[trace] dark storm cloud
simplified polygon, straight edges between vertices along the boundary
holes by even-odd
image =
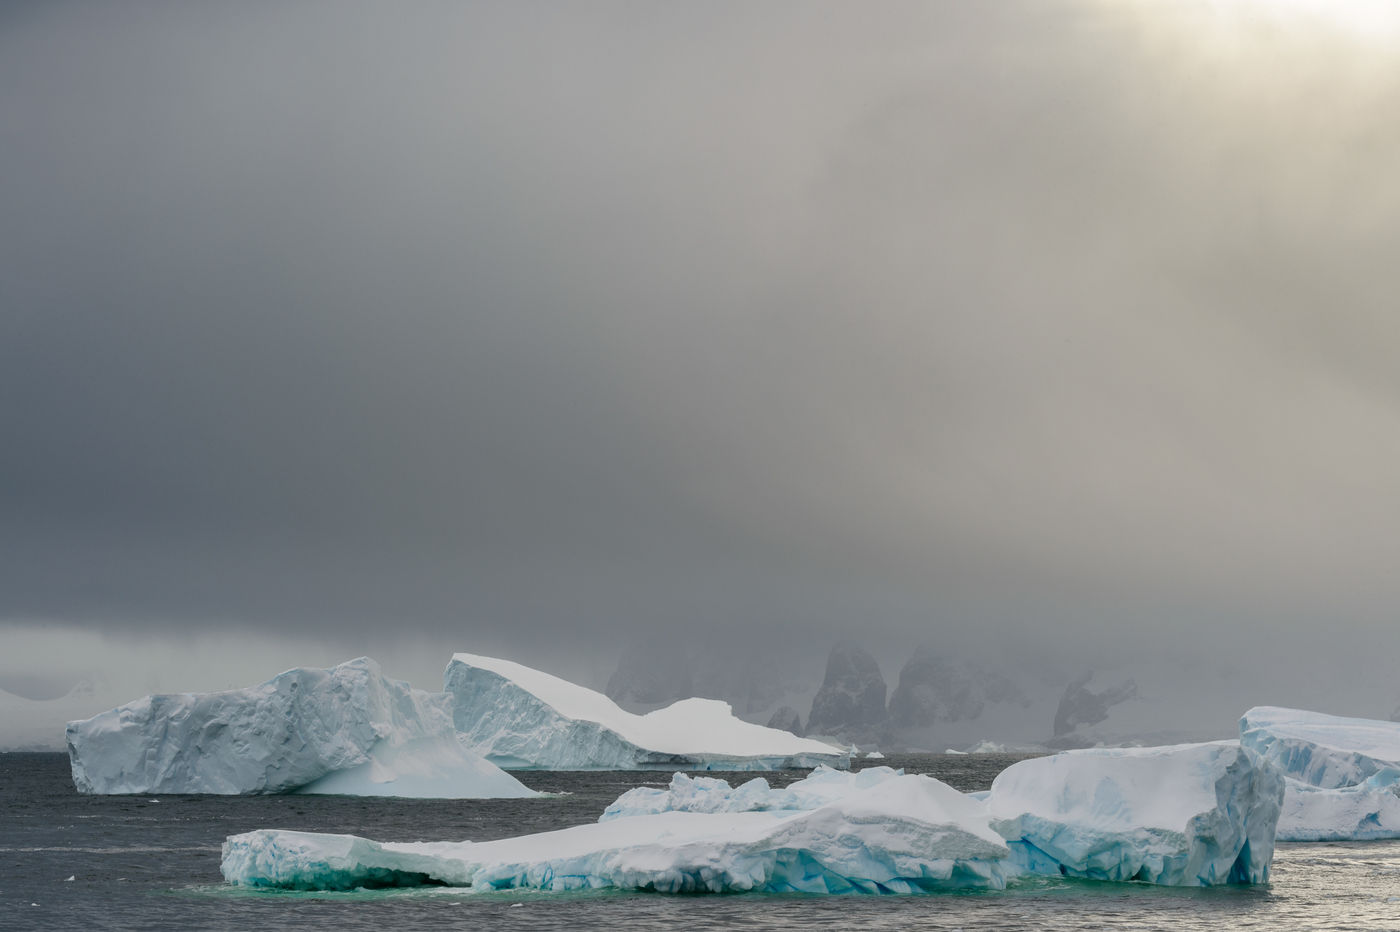
[[[1333,37],[1253,34],[1217,48],[1195,25],[1134,6],[1083,3],[878,5],[422,5],[409,12],[350,5],[32,5],[0,21],[1,296],[0,615],[162,627],[223,622],[311,631],[392,620],[408,629],[612,636],[710,621],[771,635],[861,627],[900,640],[963,633],[965,641],[1052,629],[1074,637],[1157,630],[1168,640],[1224,626],[1254,634],[1318,620],[1378,627],[1393,604],[1400,474],[1392,245],[1400,231],[1397,70]]]

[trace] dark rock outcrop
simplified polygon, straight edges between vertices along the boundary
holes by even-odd
[[[683,652],[666,650],[653,646],[629,649],[621,655],[617,668],[608,680],[605,690],[607,696],[625,706],[667,705],[677,700],[695,696],[690,660]]]
[[[855,643],[844,642],[835,646],[829,656],[823,685],[814,699],[807,725],[808,734],[840,735],[869,729],[882,725],[886,719],[885,705],[887,686],[873,657]]]
[[[1067,735],[1080,725],[1094,725],[1108,718],[1108,709],[1112,706],[1137,696],[1136,683],[1130,678],[1117,685],[1109,687],[1097,693],[1090,691],[1087,686],[1094,676],[1091,671],[1068,685],[1057,709],[1054,721],[1054,735],[1058,737]]]
[[[1013,702],[1019,705],[1028,705],[1028,700],[1016,684],[1007,677],[963,664],[938,656],[926,649],[919,649],[901,670],[897,686],[890,698],[889,715],[897,727],[912,728],[924,727],[939,722],[967,721],[978,718],[987,702]]]
[[[812,689],[803,669],[788,658],[765,651],[746,650],[740,645],[697,645],[656,641],[633,643],[622,653],[604,691],[608,696],[630,711],[642,712],[695,696],[728,701],[738,717],[762,723],[782,704],[792,704],[795,692],[804,701]]]
[[[767,727],[787,731],[801,738],[805,734],[799,712],[790,706],[784,705],[776,710],[767,723]]]

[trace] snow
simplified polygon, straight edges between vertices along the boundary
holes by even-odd
[[[1314,712],[1276,707],[1251,708],[1240,720],[1241,742],[1278,766],[1288,777],[1277,839],[1284,841],[1364,840],[1400,838],[1400,722],[1343,717]]]
[[[224,842],[222,868],[226,880],[241,885],[298,889],[352,889],[356,887],[437,883],[486,889],[527,888],[561,890],[609,887],[677,893],[691,892],[916,893],[946,889],[1003,888],[1010,873],[1007,847],[988,826],[980,804],[929,777],[897,775],[809,810],[713,812],[668,811],[618,818],[551,832],[486,842],[382,843],[352,836],[265,830],[230,837]]]
[[[1283,791],[1283,777],[1253,752],[1233,741],[1164,747],[1077,750],[1015,763],[996,778],[986,801],[993,826],[1008,841],[1018,863],[1028,871],[1114,881],[1135,880],[1182,886],[1267,882]]]
[[[414,689],[406,683],[386,678],[372,659],[360,658],[329,669],[295,668],[253,687],[215,692],[148,696],[68,726],[67,736],[74,783],[80,792],[105,794],[170,793],[252,794],[295,791],[363,795],[438,797],[521,797],[537,795],[515,779],[461,745],[453,729],[447,696]]]
[[[773,789],[763,777],[756,777],[734,789],[723,779],[675,773],[667,789],[640,787],[628,791],[607,807],[599,821],[670,811],[703,812],[709,813],[787,810],[797,811],[813,809],[904,775],[903,771],[882,766],[851,772],[820,766],[811,775],[782,789]]]
[[[1331,789],[1358,785],[1385,768],[1400,768],[1400,722],[1343,717],[1295,709],[1262,706],[1249,709],[1240,720],[1241,742],[1275,764],[1288,776],[1312,786]]]
[[[444,675],[445,690],[452,698],[454,723],[468,745],[498,765],[519,769],[633,769],[651,767],[738,770],[763,770],[787,767],[811,767],[821,763],[848,765],[849,754],[827,743],[739,720],[723,701],[697,698],[687,699],[643,715],[627,712],[601,693],[511,661],[463,653],[454,654]]]

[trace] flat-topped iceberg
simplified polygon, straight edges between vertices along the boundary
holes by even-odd
[[[988,826],[982,804],[929,777],[896,775],[812,809],[713,813],[668,811],[623,817],[556,831],[480,843],[382,843],[352,836],[266,830],[233,836],[224,842],[222,868],[226,880],[241,885],[298,889],[335,889],[436,883],[485,889],[530,888],[555,891],[607,887],[668,892],[920,893],[947,889],[1002,888],[1015,869],[1008,864],[1009,849]]]
[[[1286,790],[1276,838],[1280,841],[1359,841],[1400,838],[1400,772],[1389,768],[1375,774],[1356,786],[1329,789],[1312,786],[1290,778],[1286,778]]]
[[[429,693],[383,676],[377,663],[364,657],[327,669],[296,668],[257,686],[209,693],[148,696],[66,727],[74,784],[80,792],[102,794],[159,793],[260,794],[292,791],[336,794],[465,798],[534,796],[536,792],[461,745],[453,728],[446,695]]]
[[[1400,722],[1344,717],[1287,708],[1260,706],[1248,710],[1240,720],[1241,743],[1276,765],[1285,775],[1315,787],[1332,788],[1356,786],[1386,768],[1400,768]]]
[[[1266,882],[1272,858],[1274,836],[1284,792],[1282,776],[1253,752],[1232,741],[1167,747],[1075,750],[1013,764],[995,779],[986,802],[992,825],[1007,841],[1018,864],[1030,872],[1115,881],[1135,880],[1182,886]]]
[[[1241,742],[1278,766],[1288,777],[1277,837],[1282,841],[1364,840],[1400,838],[1400,722],[1334,716],[1316,712],[1275,707],[1251,708],[1240,720]]]
[[[515,769],[632,769],[769,770],[790,767],[810,768],[823,763],[847,767],[849,754],[829,744],[739,720],[724,701],[697,698],[683,700],[644,715],[629,713],[601,693],[511,661],[461,653],[454,655],[444,675],[444,689],[451,697],[455,726],[468,745],[499,766]]]

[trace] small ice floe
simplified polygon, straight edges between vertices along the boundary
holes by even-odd
[[[71,875],[67,878],[65,878],[64,882],[73,882],[77,879],[75,875]]]

